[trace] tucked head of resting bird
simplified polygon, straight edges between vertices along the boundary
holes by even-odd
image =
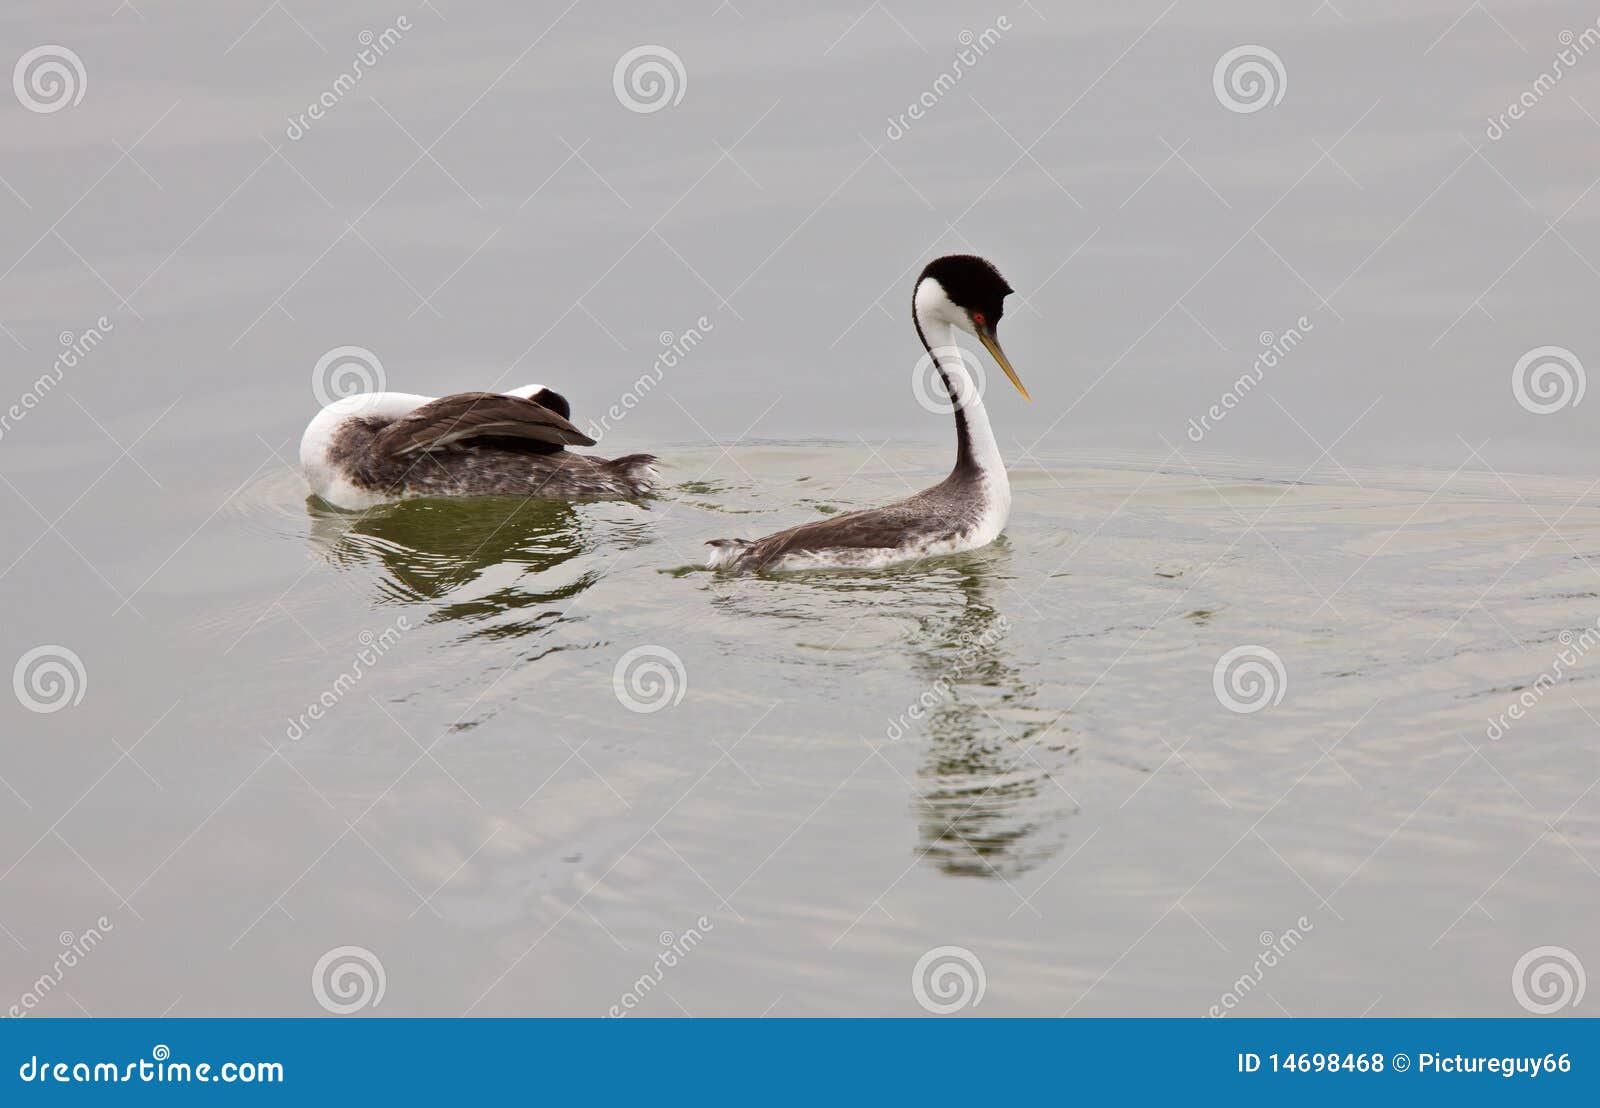
[[[356,510],[399,499],[430,496],[505,495],[567,500],[600,497],[642,498],[654,488],[655,458],[641,454],[608,459],[567,451],[567,446],[592,446],[596,442],[570,421],[571,408],[564,396],[537,384],[502,393],[464,392],[439,398],[396,392],[365,393],[343,397],[327,405],[308,425],[300,449],[302,467],[312,492],[334,507]]]
[[[913,323],[952,401],[957,447],[955,466],[943,482],[896,503],[816,520],[755,540],[736,538],[711,540],[710,567],[735,572],[816,568],[874,568],[907,560],[971,550],[993,541],[1006,525],[1011,503],[1009,480],[980,392],[956,345],[957,331],[977,337],[1025,399],[1028,395],[996,337],[1005,297],[1014,291],[991,263],[974,255],[950,255],[931,261],[917,278],[913,295]]]

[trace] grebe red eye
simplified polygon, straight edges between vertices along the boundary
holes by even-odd
[[[986,322],[984,313],[979,312],[972,313],[972,318],[975,323],[981,325]]]

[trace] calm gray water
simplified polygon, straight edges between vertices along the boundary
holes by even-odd
[[[752,5],[349,4],[285,4],[13,4],[1,18],[11,60],[53,46],[68,103],[23,82],[0,109],[0,334],[15,411],[0,426],[5,663],[14,667],[0,744],[0,1008],[44,1014],[923,1014],[1583,1014],[1600,898],[1600,517],[1583,361],[1596,355],[1599,63],[1579,35],[1598,14],[1576,4],[1119,4],[1114,11],[847,3],[779,13]],[[721,580],[700,569],[705,538],[766,531],[906,494],[948,469],[949,425],[917,405],[909,281],[929,257],[958,249],[992,256],[1017,288],[1001,333],[1036,403],[993,389],[988,401],[1016,488],[1011,526],[990,549],[889,571]],[[622,404],[599,449],[661,453],[664,491],[647,503],[417,502],[350,516],[307,501],[294,449],[322,394],[353,382],[432,394],[543,381],[569,396],[581,425]],[[1263,66],[1269,102],[1250,111],[1213,73],[1241,45]],[[638,46],[668,50],[661,110],[613,71]],[[366,30],[384,52],[346,83]],[[1578,53],[1538,91],[1568,32]],[[968,32],[981,56],[945,83]]]

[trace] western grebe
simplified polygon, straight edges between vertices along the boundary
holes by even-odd
[[[504,393],[464,392],[439,398],[388,392],[351,395],[329,404],[308,425],[300,449],[301,465],[312,491],[335,507],[354,510],[409,497],[479,495],[539,496],[554,499],[642,496],[652,490],[655,458],[642,453],[610,460],[566,452],[566,445],[593,445],[595,441],[570,422],[570,406],[564,397],[537,384]]]
[[[983,344],[1025,399],[1029,396],[999,344],[995,331],[1003,313],[1003,299],[1013,291],[991,262],[972,255],[950,255],[929,262],[914,286],[913,319],[918,335],[940,375],[954,409],[958,450],[954,469],[942,483],[897,503],[813,522],[755,540],[727,539],[711,540],[710,567],[738,572],[816,568],[872,568],[901,561],[973,549],[990,543],[1001,533],[1012,502],[1007,474],[979,392],[956,347],[957,330],[973,335]]]

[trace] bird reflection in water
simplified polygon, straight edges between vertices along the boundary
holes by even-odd
[[[562,571],[562,566],[587,549],[581,518],[568,503],[550,500],[494,497],[407,500],[355,513],[340,511],[311,496],[307,501],[311,546],[333,564],[346,568],[368,566],[378,569],[376,585],[383,599],[405,602],[435,601],[428,622],[461,621],[480,625],[466,637],[511,638],[544,631],[565,618],[546,605],[576,597],[593,583],[594,573]]]
[[[952,875],[1010,879],[1056,854],[1066,839],[1066,820],[1078,810],[1063,781],[1073,755],[1064,722],[1052,729],[1054,715],[1034,705],[1034,691],[1011,660],[1006,641],[1019,630],[987,598],[997,576],[1005,574],[1009,553],[1001,546],[869,573],[845,570],[803,572],[717,583],[711,606],[728,614],[835,626],[847,632],[859,624],[913,622],[898,649],[908,651],[913,681],[894,681],[895,692],[879,701],[885,725],[878,742],[920,752],[911,806],[918,829],[917,857]],[[843,636],[822,636],[824,654],[833,651]]]
[[[984,597],[986,579],[981,566],[963,567],[957,585],[966,603],[953,612],[919,620],[923,632],[914,642],[913,670],[926,682],[917,720],[907,719],[904,733],[925,751],[918,773],[920,792],[912,801],[919,829],[918,855],[950,875],[1009,879],[1054,855],[1066,838],[1065,821],[1078,807],[1057,777],[1066,772],[1071,754],[1065,739],[1041,740],[1050,725],[1030,703],[1032,691],[1010,660],[1005,641],[1014,628]]]

